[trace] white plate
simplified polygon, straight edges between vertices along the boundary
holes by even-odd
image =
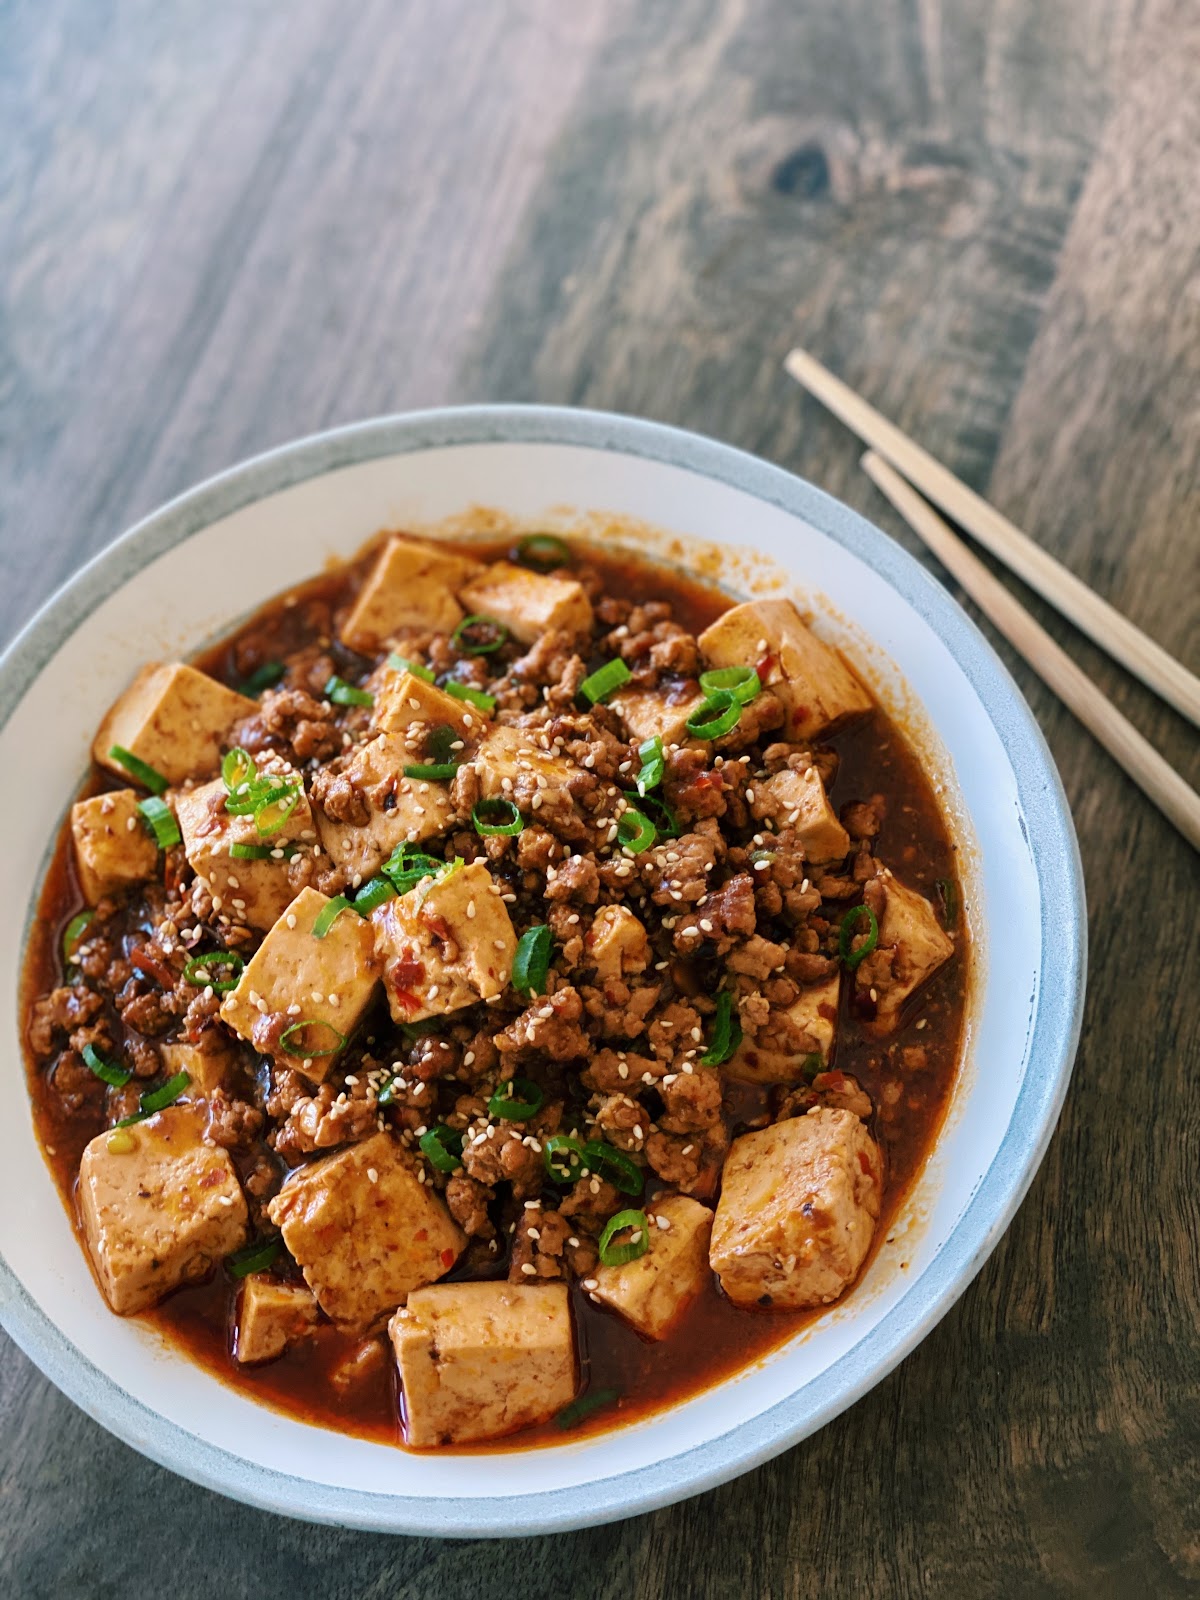
[[[878,1382],[937,1322],[973,1277],[1011,1218],[1045,1149],[1065,1093],[1079,1030],[1085,967],[1083,887],[1073,830],[1051,757],[1014,683],[966,615],[894,542],[843,506],[792,476],[712,441],[647,423],[593,413],[499,406],[374,421],[298,443],[225,473],[148,518],[93,561],[44,608],[0,662],[0,769],[7,773],[0,932],[1,1020],[10,1045],[0,1060],[0,1121],[7,1132],[0,1174],[0,1321],[32,1359],[87,1412],[150,1457],[205,1485],[277,1512],[374,1529],[472,1536],[540,1532],[597,1523],[665,1504],[729,1479],[810,1434]],[[59,814],[86,770],[90,739],[103,711],[144,660],[195,650],[274,593],[355,549],[381,527],[429,528],[482,505],[519,527],[571,527],[719,574],[734,594],[790,592],[820,612],[820,630],[846,647],[887,705],[900,714],[936,772],[959,841],[975,957],[966,1057],[943,1134],[901,1217],[853,1294],[756,1367],[666,1412],[594,1439],[472,1456],[418,1455],[307,1426],[257,1404],[164,1346],[145,1326],[110,1315],[97,1292],[34,1137],[19,1050],[16,1000],[23,943]]]

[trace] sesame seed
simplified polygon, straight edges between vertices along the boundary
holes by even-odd
[[[588,1291],[592,1291],[598,1288],[598,1280],[594,1278],[589,1278],[582,1281],[582,1287]]]
[[[521,1267],[521,1271],[524,1275],[531,1276],[536,1275],[536,1267],[531,1263],[523,1263]]]
[[[373,1184],[377,1183],[378,1179],[378,1173],[376,1168],[372,1167],[367,1169],[367,1174],[369,1181]]]

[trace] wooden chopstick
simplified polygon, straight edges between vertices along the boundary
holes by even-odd
[[[1200,849],[1200,797],[1112,704],[946,524],[936,511],[882,458],[869,450],[862,458],[863,469],[990,620],[1194,848]]]
[[[1200,679],[1091,589],[807,353],[797,347],[785,359],[786,370],[923,493],[1102,648],[1194,724],[1200,724]]]

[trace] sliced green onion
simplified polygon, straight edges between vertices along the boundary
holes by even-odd
[[[233,951],[217,950],[191,958],[184,968],[183,977],[196,987],[210,987],[217,993],[229,992],[236,987],[245,963],[241,955]],[[217,978],[210,975],[210,968],[231,968],[229,976],[225,978]]]
[[[403,673],[407,672],[428,683],[435,683],[435,674],[431,669],[421,664],[408,659],[393,652],[388,655],[386,664],[393,670]]]
[[[281,1253],[282,1245],[278,1237],[264,1241],[255,1241],[225,1258],[225,1266],[230,1275],[236,1279],[240,1279],[263,1270],[272,1265]]]
[[[297,846],[275,846],[250,844],[236,842],[230,845],[229,854],[233,859],[253,860],[282,859],[296,853]]]
[[[346,1043],[346,1036],[339,1032],[333,1025],[322,1019],[302,1019],[290,1025],[280,1036],[280,1046],[287,1054],[306,1059],[336,1054]],[[316,1048],[300,1042],[301,1032],[311,1028],[324,1029],[334,1042],[322,1048]]]
[[[846,967],[852,972],[876,948],[879,938],[879,929],[876,917],[871,908],[865,904],[860,904],[849,911],[842,920],[839,933],[839,954]],[[865,918],[867,923],[866,939],[856,948],[851,948],[855,926]]]
[[[498,618],[483,614],[472,614],[463,618],[451,634],[451,641],[464,653],[478,655],[489,654],[499,649],[508,639],[508,629]],[[485,633],[483,638],[477,637],[481,630]]]
[[[661,838],[680,838],[683,829],[674,811],[658,794],[648,794],[642,797],[642,804]],[[627,800],[633,800],[633,795],[626,795]]]
[[[728,1060],[740,1045],[743,1035],[732,992],[724,989],[716,996],[716,1010],[710,1046],[700,1060],[705,1066],[719,1066]]]
[[[94,919],[95,913],[91,911],[83,911],[71,918],[63,932],[61,945],[64,964],[73,960],[75,950],[81,940],[82,936]]]
[[[339,895],[329,900],[316,917],[311,930],[314,937],[320,939],[324,938],[341,912],[351,908],[351,901],[345,895]]]
[[[614,1388],[600,1388],[580,1396],[557,1413],[555,1420],[557,1426],[565,1431],[575,1428],[594,1413],[620,1399],[620,1391]]]
[[[448,781],[453,779],[458,770],[458,764],[453,762],[444,763],[415,763],[407,765],[403,768],[403,773],[406,778],[422,781]]]
[[[109,757],[116,762],[145,787],[156,794],[162,794],[170,785],[165,777],[124,747],[114,744],[109,751]]]
[[[186,1071],[181,1071],[173,1076],[158,1088],[143,1094],[140,1100],[141,1114],[150,1115],[165,1109],[176,1102],[188,1088],[191,1082],[190,1074]]]
[[[819,1052],[809,1052],[802,1060],[800,1069],[802,1075],[807,1082],[811,1083],[816,1076],[823,1070],[825,1064]]]
[[[378,1106],[387,1106],[393,1103],[398,1079],[397,1075],[392,1075],[377,1093],[376,1102]]]
[[[462,1165],[461,1155],[463,1146],[463,1134],[443,1124],[439,1124],[430,1129],[419,1138],[418,1143],[420,1149],[433,1167],[444,1173],[455,1173]]]
[[[703,672],[699,680],[701,689],[710,696],[718,692],[729,692],[739,704],[747,704],[761,692],[762,685],[756,668],[743,666],[732,666]]]
[[[282,678],[286,670],[284,663],[277,661],[269,661],[257,668],[241,685],[240,692],[249,697],[256,697],[265,689],[271,687]]]
[[[644,1211],[630,1209],[618,1212],[607,1222],[598,1242],[598,1253],[601,1264],[608,1266],[618,1266],[643,1256],[650,1248],[650,1225]],[[632,1229],[632,1237],[624,1243],[613,1243],[615,1236]]]
[[[632,675],[626,663],[621,658],[613,658],[584,679],[580,686],[580,692],[593,704],[602,702],[630,679]]]
[[[444,725],[439,725],[430,730],[425,741],[427,754],[435,761],[447,761],[453,759],[453,746],[460,742],[461,736],[458,729]]]
[[[642,765],[635,781],[639,795],[645,797],[649,791],[659,785],[664,775],[665,761],[663,742],[660,735],[655,735],[640,744],[638,752]]]
[[[546,573],[573,561],[573,552],[563,539],[548,533],[533,533],[522,538],[515,548],[516,561],[538,572]]]
[[[270,779],[255,778],[241,784],[226,794],[224,804],[226,813],[232,816],[251,815],[264,800],[279,785],[274,785]]]
[[[469,703],[490,715],[495,712],[497,702],[495,697],[457,680],[449,679],[444,686],[447,693],[460,700]]]
[[[657,831],[652,821],[642,812],[632,805],[628,805],[617,821],[617,839],[621,847],[635,854],[643,852],[654,844],[657,835]]]
[[[382,866],[381,871],[394,885],[398,892],[402,894],[414,887],[425,877],[439,874],[445,870],[445,862],[414,849],[410,843],[403,841]]]
[[[181,843],[182,836],[176,819],[169,805],[158,796],[153,795],[138,803],[138,809],[160,849],[167,850]]]
[[[740,719],[742,707],[731,692],[724,690],[717,690],[686,720],[687,731],[697,738],[710,740],[722,737],[733,729]]]
[[[523,995],[542,993],[548,972],[553,942],[553,933],[548,925],[536,925],[526,931],[518,940],[512,968],[511,980],[514,988]]]
[[[950,878],[937,879],[935,886],[939,894],[942,904],[944,921],[947,927],[953,928],[957,922],[958,918],[959,900],[957,886],[955,880]]]
[[[284,786],[273,790],[263,797],[254,810],[255,827],[261,836],[274,835],[284,827],[299,803],[302,791],[299,787]]]
[[[349,684],[339,676],[335,675],[328,680],[323,691],[326,698],[335,704],[347,706],[351,705],[370,707],[374,705],[374,695],[368,691]]]
[[[598,1140],[589,1140],[584,1147],[585,1169],[600,1176],[610,1182],[623,1193],[640,1195],[644,1184],[644,1176],[642,1170],[627,1153]]]
[[[559,1183],[572,1183],[579,1177],[586,1162],[584,1146],[579,1140],[564,1134],[555,1134],[543,1143],[542,1151],[545,1167],[552,1180]]]
[[[221,768],[221,776],[227,790],[231,792],[253,782],[257,776],[257,766],[252,756],[242,747],[232,747],[223,758]]]
[[[491,1096],[488,1103],[489,1114],[493,1117],[511,1121],[524,1121],[536,1115],[541,1109],[545,1101],[545,1095],[541,1088],[529,1080],[517,1077],[501,1085]]]
[[[472,821],[477,833],[483,836],[515,836],[522,832],[524,825],[523,818],[515,803],[510,800],[497,797],[479,801],[472,809]]]
[[[354,910],[364,917],[368,915],[380,905],[396,895],[395,885],[383,874],[369,880],[358,892],[352,903]]]
[[[102,1057],[91,1043],[86,1043],[81,1051],[82,1059],[95,1076],[111,1086],[119,1088],[125,1086],[134,1075],[131,1068],[109,1061]]]

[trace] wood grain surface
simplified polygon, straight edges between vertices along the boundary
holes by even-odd
[[[483,398],[607,406],[704,430],[800,471],[917,546],[858,470],[858,445],[784,376],[781,356],[802,343],[1195,670],[1200,629],[1200,17],[1195,0],[362,0],[294,0],[0,0],[0,638],[6,640],[65,576],[136,518],[208,473],[285,439],[377,412]],[[228,1503],[153,1466],[77,1412],[0,1337],[0,1596],[66,1596],[545,1597],[655,1600],[819,1596],[1169,1597],[1200,1594],[1200,982],[1196,856],[1002,643],[1056,756],[1078,824],[1090,903],[1091,987],[1075,1081],[1049,1155],[1016,1222],[956,1309],[888,1380],[813,1439],[722,1490],[608,1529],[519,1543],[454,1543],[314,1529]],[[1185,724],[1027,593],[1029,608],[1193,784],[1197,742]]]

